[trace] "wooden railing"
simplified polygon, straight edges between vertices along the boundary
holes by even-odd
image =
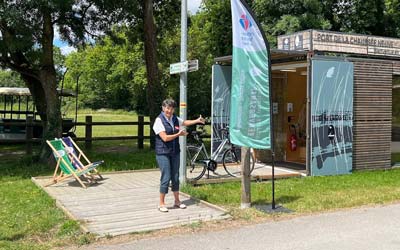
[[[144,116],[138,116],[138,121],[134,122],[92,122],[92,116],[86,116],[85,122],[77,122],[75,126],[85,126],[85,137],[78,137],[74,139],[77,141],[85,141],[85,146],[87,149],[92,147],[92,141],[107,140],[137,140],[137,144],[139,149],[143,148],[145,139],[150,139],[152,136],[144,136],[144,126],[150,126],[150,122],[144,121]],[[137,136],[120,136],[98,137],[93,137],[92,130],[93,126],[118,126],[124,125],[122,126],[137,126]]]
[[[144,127],[150,125],[150,122],[144,120],[144,116],[138,116],[138,121],[128,122],[92,122],[92,116],[85,116],[85,122],[78,122],[73,125],[80,126],[85,126],[85,137],[79,137],[73,139],[76,141],[85,141],[85,148],[89,149],[92,145],[92,141],[109,140],[137,140],[137,145],[140,150],[144,147],[144,140],[151,139],[151,136],[144,136]],[[25,128],[25,139],[0,139],[0,143],[26,143],[26,150],[27,154],[32,154],[32,144],[42,141],[40,138],[34,138],[34,127],[40,127],[42,126],[41,122],[33,120],[33,117],[29,117],[24,121],[5,121],[0,124],[0,126],[7,127],[18,127],[23,133],[23,128]],[[130,136],[114,136],[98,137],[94,137],[92,132],[93,126],[137,126],[137,134]]]
[[[110,140],[137,140],[137,147],[142,150],[144,146],[144,140],[150,140],[152,136],[144,136],[145,126],[150,126],[150,122],[144,120],[144,116],[138,116],[138,121],[128,122],[93,122],[92,116],[85,116],[85,122],[81,122],[73,123],[73,125],[85,127],[85,137],[77,137],[73,139],[76,141],[84,141],[85,149],[91,149],[93,141]],[[7,126],[13,126],[21,128],[25,128],[26,135],[24,139],[0,139],[0,143],[26,143],[26,153],[31,155],[32,151],[32,145],[35,143],[41,142],[41,138],[34,138],[34,127],[41,127],[42,125],[40,121],[34,121],[33,117],[29,117],[24,121],[5,121],[0,124],[0,126],[6,127]],[[93,126],[137,126],[137,134],[128,136],[111,136],[93,137]],[[205,138],[210,138],[210,135],[201,136]]]

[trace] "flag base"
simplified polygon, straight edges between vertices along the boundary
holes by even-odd
[[[271,214],[276,213],[293,213],[293,211],[284,207],[280,205],[275,205],[275,209],[272,208],[272,204],[266,204],[262,205],[254,205],[254,208],[262,212]]]

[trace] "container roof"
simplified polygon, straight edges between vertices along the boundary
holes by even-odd
[[[291,51],[276,49],[271,49],[271,60],[273,64],[276,63],[280,63],[294,61],[305,61],[307,56],[307,52],[305,51]],[[232,62],[232,55],[228,55],[230,56],[224,56],[215,58],[213,62],[220,64],[231,64]]]
[[[31,94],[28,88],[14,87],[0,87],[0,95],[20,96],[31,96]],[[57,89],[58,93],[63,96],[75,96],[75,93],[71,90],[67,89],[63,89],[61,93],[61,89]]]

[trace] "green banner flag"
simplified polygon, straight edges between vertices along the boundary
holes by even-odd
[[[230,138],[232,143],[238,145],[252,148],[263,149],[271,149],[271,144],[270,88],[270,68],[269,51],[267,41],[263,32],[260,28],[246,3],[239,0],[231,0],[233,37],[232,82],[230,118]]]

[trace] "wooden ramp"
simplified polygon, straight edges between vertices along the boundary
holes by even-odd
[[[182,202],[187,205],[187,209],[176,209],[172,208],[173,202],[173,196],[171,192],[166,196],[166,202],[170,208],[169,212],[165,213],[159,212],[157,208],[159,197],[159,185],[160,171],[150,171],[120,172],[103,174],[104,179],[97,184],[89,186],[87,189],[82,188],[77,181],[73,180],[67,181],[48,187],[43,187],[45,183],[49,183],[50,177],[33,177],[32,180],[52,197],[56,200],[58,206],[62,209],[72,218],[81,222],[82,227],[85,231],[97,234],[100,236],[112,235],[112,236],[130,233],[160,229],[179,225],[190,224],[195,222],[228,218],[229,216],[223,209],[203,201],[196,200],[182,193],[181,198]]]

